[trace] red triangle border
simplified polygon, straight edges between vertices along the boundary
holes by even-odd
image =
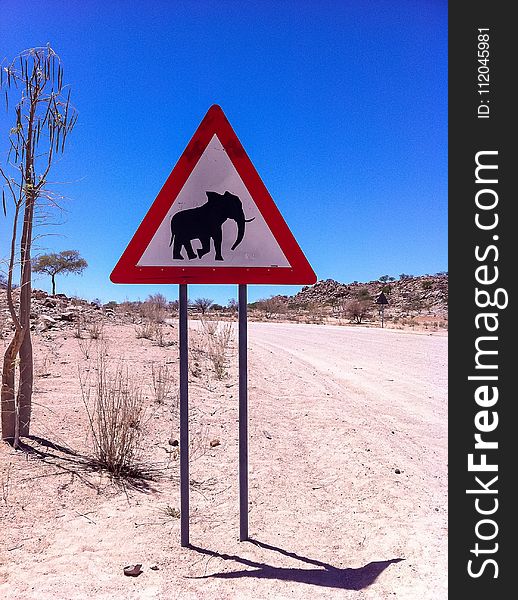
[[[113,270],[110,276],[112,283],[135,284],[169,283],[186,284],[312,284],[316,282],[316,276],[245,151],[221,108],[216,104],[209,109]],[[290,267],[218,267],[174,266],[137,266],[138,262],[197,163],[215,133],[216,134],[289,263]]]

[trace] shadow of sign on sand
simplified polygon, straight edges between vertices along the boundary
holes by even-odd
[[[338,568],[323,562],[298,555],[294,553],[250,538],[249,542],[261,548],[266,549],[317,567],[317,569],[281,567],[276,567],[237,556],[225,554],[190,545],[189,547],[199,553],[212,557],[235,562],[251,567],[250,569],[227,572],[221,572],[190,578],[195,579],[217,578],[228,579],[252,577],[290,581],[333,588],[356,590],[361,590],[371,585],[377,578],[390,564],[397,563],[406,559],[398,558],[382,561],[373,561],[360,568]]]

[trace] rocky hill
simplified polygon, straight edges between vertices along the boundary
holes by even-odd
[[[287,303],[289,308],[306,308],[310,306],[326,306],[338,310],[346,303],[352,300],[362,299],[374,301],[383,291],[389,303],[387,310],[391,315],[400,317],[433,316],[443,318],[447,317],[448,303],[448,274],[437,274],[436,275],[406,276],[398,280],[389,282],[373,281],[365,283],[354,282],[347,284],[341,283],[331,279],[322,280],[311,286],[306,286],[298,293],[293,296],[281,296],[282,300]]]
[[[49,329],[62,328],[77,328],[78,322],[89,322],[101,319],[115,322],[116,316],[113,308],[105,307],[77,298],[70,298],[63,294],[52,296],[41,290],[35,289],[32,294],[31,309],[31,329],[42,332]],[[4,291],[0,289],[0,338],[2,333],[13,328]],[[18,304],[19,288],[13,293],[15,304]]]

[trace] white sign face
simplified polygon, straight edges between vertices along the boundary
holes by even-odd
[[[289,263],[218,138],[214,135],[137,263],[139,267],[155,266],[160,267],[290,267]]]

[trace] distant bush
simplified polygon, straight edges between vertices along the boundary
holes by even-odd
[[[236,313],[238,312],[238,301],[234,298],[230,298],[227,304],[227,307],[231,312]]]
[[[259,300],[255,303],[255,307],[262,312],[263,312],[265,317],[269,319],[275,314],[281,313],[286,310],[286,304],[279,296],[274,296],[269,298]]]
[[[347,317],[354,323],[361,324],[365,320],[371,315],[372,305],[370,301],[366,300],[352,300],[346,303],[344,312]]]
[[[368,288],[360,288],[356,293],[356,297],[359,301],[372,300],[372,298],[369,292]]]

